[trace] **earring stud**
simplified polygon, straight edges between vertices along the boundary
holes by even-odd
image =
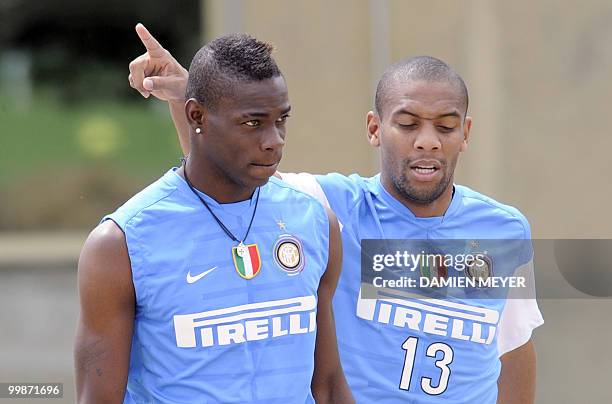
[[[201,134],[201,127],[200,129],[199,127],[195,129],[196,134]]]

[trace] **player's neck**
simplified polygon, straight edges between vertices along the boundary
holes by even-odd
[[[232,181],[224,174],[214,169],[211,165],[203,164],[196,159],[191,158],[178,170],[178,174],[185,178],[185,167],[189,181],[194,188],[204,193],[219,203],[232,203],[246,200],[250,198],[255,190],[255,187],[245,187]]]
[[[417,217],[436,217],[443,216],[446,212],[452,200],[453,194],[453,182],[451,181],[440,197],[430,203],[424,204],[413,201],[400,194],[393,185],[385,183],[384,178],[382,182],[385,190],[401,203],[405,206]]]

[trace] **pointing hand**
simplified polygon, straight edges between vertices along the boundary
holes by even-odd
[[[139,37],[146,48],[146,52],[132,61],[129,65],[129,69],[130,73],[128,79],[131,87],[140,92],[143,97],[148,98],[151,94],[161,100],[171,102],[184,102],[188,73],[167,50],[166,51],[141,23],[136,25],[136,32]]]

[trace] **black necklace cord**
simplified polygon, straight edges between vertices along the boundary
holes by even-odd
[[[237,239],[234,235],[214,213],[208,204],[199,194],[195,189],[191,183],[188,177],[186,167],[186,160],[183,166],[185,179],[189,187],[194,194],[201,202],[209,212],[215,220],[221,229],[234,241],[242,245],[244,241],[248,237],[257,209],[260,193],[260,189],[261,188],[257,187],[257,193],[254,210],[253,211],[248,228],[244,237],[242,240]]]

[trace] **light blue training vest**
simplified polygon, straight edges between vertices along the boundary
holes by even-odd
[[[114,213],[104,218],[112,220],[125,232],[136,296],[136,311],[128,383],[124,403],[313,403],[310,387],[314,366],[317,289],[328,262],[329,223],[325,210],[315,199],[273,178],[260,189],[260,197],[252,228],[245,243],[250,248],[243,258],[231,251],[236,244],[227,236],[173,168],[157,181],[136,195]],[[252,215],[255,199],[229,204],[220,204],[201,193],[215,213],[237,238],[243,238]]]

